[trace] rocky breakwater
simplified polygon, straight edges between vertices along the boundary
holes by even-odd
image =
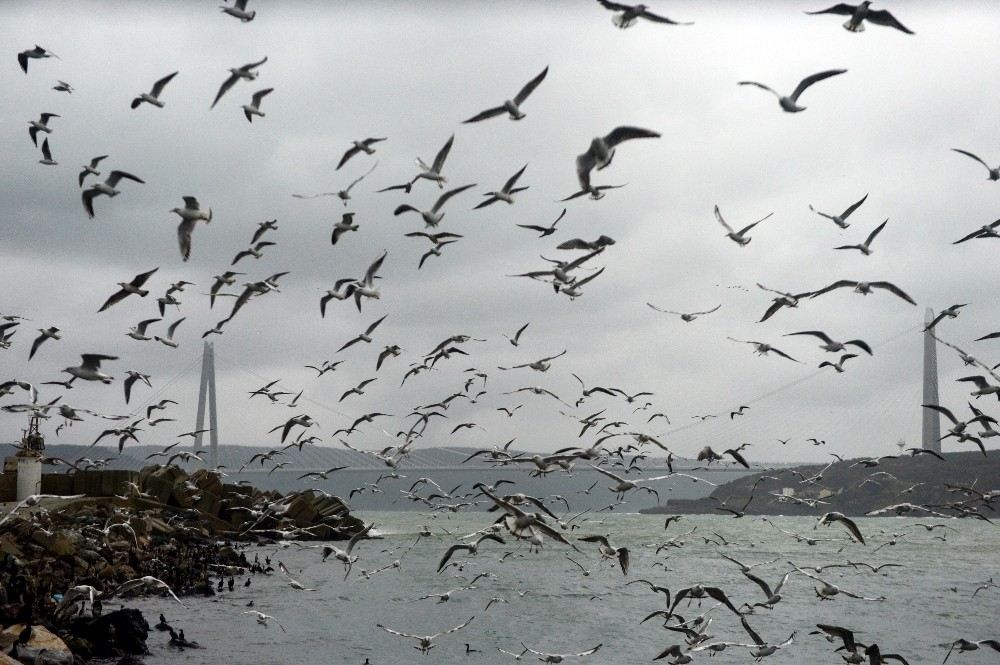
[[[174,466],[143,468],[136,481],[113,496],[89,496],[73,500],[43,499],[35,505],[12,505],[0,527],[0,665],[10,662],[67,664],[97,658],[114,658],[145,654],[149,624],[138,609],[103,610],[110,598],[120,603],[137,594],[158,594],[169,600],[171,592],[179,596],[214,595],[213,575],[224,569],[229,575],[246,573],[251,567],[237,542],[264,542],[287,538],[340,540],[356,534],[363,526],[340,499],[313,490],[284,495],[261,491],[249,486],[224,484],[219,474],[202,470],[189,474]]]

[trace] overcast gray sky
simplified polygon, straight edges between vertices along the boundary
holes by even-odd
[[[753,459],[821,459],[830,451],[854,455],[894,452],[897,439],[920,443],[922,339],[918,332],[925,308],[970,303],[958,319],[941,324],[940,335],[987,361],[998,358],[997,342],[970,341],[997,328],[995,241],[951,242],[997,217],[1000,185],[987,181],[985,169],[948,148],[965,148],[1000,163],[996,44],[1000,18],[992,2],[886,4],[915,36],[874,25],[857,35],[840,28],[845,17],[804,15],[827,4],[656,2],[652,10],[695,25],[674,27],[645,22],[621,31],[597,2],[250,2],[257,19],[244,24],[204,2],[31,2],[0,5],[0,41],[7,45],[7,65],[0,68],[3,163],[0,313],[29,317],[0,359],[0,379],[53,380],[83,352],[119,355],[107,368],[117,379],[111,386],[78,382],[62,401],[106,413],[127,413],[153,394],[137,386],[131,408],[123,404],[121,377],[130,369],[152,373],[154,388],[183,404],[168,415],[180,420],[143,432],[143,443],[164,443],[193,426],[197,389],[200,334],[228,313],[230,299],[209,310],[205,291],[264,219],[279,220],[263,259],[237,265],[252,281],[286,270],[281,292],[252,300],[216,340],[222,442],[268,445],[278,440],[266,431],[299,411],[315,416],[324,439],[362,413],[378,410],[400,416],[462,388],[468,366],[489,370],[488,394],[476,404],[456,403],[418,445],[492,445],[517,436],[519,448],[551,450],[576,443],[578,428],[550,398],[500,394],[523,386],[543,385],[570,402],[579,395],[573,371],[588,383],[656,393],[646,413],[597,394],[578,410],[627,420],[684,455],[750,441]],[[427,242],[402,236],[423,226],[415,215],[392,216],[400,202],[429,208],[440,191],[424,180],[409,195],[374,191],[414,176],[416,155],[429,161],[452,133],[456,139],[445,169],[450,186],[479,185],[449,202],[441,229],[466,236],[416,270]],[[655,129],[663,138],[624,143],[596,184],[628,184],[601,199],[571,201],[557,233],[543,240],[514,224],[549,224],[564,206],[556,201],[577,189],[573,159],[598,135],[625,124]],[[604,234],[618,241],[591,264],[607,268],[574,302],[542,283],[507,275],[541,268],[560,242]],[[893,281],[914,297],[918,308],[881,291],[865,298],[843,288],[757,323],[771,299],[755,283],[800,293],[841,279]],[[194,282],[153,332],[182,315],[178,350],[125,338],[129,325],[156,315],[155,298],[179,278]],[[118,198],[98,197],[96,220],[85,217],[76,180],[80,165],[103,153],[103,172],[120,167],[147,183],[123,182]],[[381,301],[334,303],[320,320],[318,298],[339,278],[357,276],[385,249]],[[816,370],[827,355],[808,338],[781,335],[811,328],[884,346],[848,363],[846,374]],[[549,76],[524,104],[526,119],[462,125],[461,120],[505,100],[547,65]],[[398,387],[404,371],[441,340],[459,332],[489,340],[464,346],[471,356],[454,358]],[[803,94],[804,113],[783,114],[772,95],[736,82],[757,79],[787,94],[804,76],[833,67],[849,70]],[[196,229],[190,263],[180,261],[173,209],[194,194],[215,218]],[[941,403],[963,410],[969,386],[952,381],[970,373],[949,349],[940,347]],[[150,296],[95,313],[119,282],[155,267]],[[58,167],[42,166],[26,127],[43,112],[57,113],[49,139]],[[472,206],[527,162],[518,202],[472,211]],[[305,392],[297,410],[246,399],[248,391],[279,377],[284,390]],[[212,111],[209,106],[228,69],[266,57],[258,81],[237,83]],[[388,343],[404,346],[404,356],[386,362],[367,394],[336,403],[343,390],[374,374],[376,353]],[[728,240],[711,213],[716,203],[735,227],[775,212],[742,248]],[[132,98],[175,69],[180,72],[161,95],[166,108],[128,108]],[[337,191],[377,161],[376,171],[356,187],[346,208],[336,199],[298,200],[290,194]],[[360,156],[333,170],[351,139],[387,136],[374,157]],[[868,192],[868,199],[842,231],[807,208],[838,212]],[[759,356],[726,336],[770,342],[803,362]],[[90,443],[106,422],[89,420],[61,433],[61,442]],[[354,211],[361,228],[330,247],[330,229],[344,210]],[[690,324],[645,307],[646,301],[674,310],[722,309]],[[832,247],[858,242],[888,217],[870,257]],[[51,325],[65,332],[26,361],[34,329]],[[25,77],[15,55],[38,43],[63,59],[33,60]],[[239,107],[266,86],[265,117],[247,124]],[[563,351],[547,373],[496,370]],[[373,344],[335,349],[386,313]],[[390,440],[370,425],[353,444],[378,449]],[[318,379],[303,365],[344,358],[338,371]],[[16,438],[23,416],[0,413],[6,439]],[[782,388],[737,420],[727,410]],[[531,321],[517,349],[502,338]],[[51,90],[58,78],[76,86],[72,95]],[[483,427],[448,435],[454,424],[471,421]],[[512,420],[494,409],[524,403]],[[808,446],[807,436],[828,440],[826,449]],[[47,386],[40,399],[56,398],[61,389]],[[701,426],[694,415],[724,414]],[[672,422],[644,422],[656,410]],[[991,397],[979,405],[996,414]],[[402,425],[380,421],[391,434]]]

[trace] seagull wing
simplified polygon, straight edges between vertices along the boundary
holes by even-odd
[[[722,216],[717,204],[714,209],[714,213],[717,221],[730,233],[733,233],[733,229],[729,226]]]
[[[443,167],[454,141],[454,135],[452,135],[436,155],[432,166],[432,170],[439,173]]]
[[[112,170],[106,181],[107,185],[113,188],[116,187],[120,180],[125,179],[133,181],[141,184],[145,184],[145,181],[130,173],[118,170]]]
[[[367,284],[371,284],[373,281],[376,274],[381,267],[383,262],[387,255],[387,251],[384,250],[382,254],[370,265],[365,274],[364,281]]]
[[[643,10],[640,15],[646,19],[653,22],[674,25],[689,25],[692,23],[683,23],[671,20],[671,19],[652,13],[647,10]]]
[[[887,10],[869,10],[865,17],[869,21],[875,24],[894,28],[908,34],[915,34],[911,30],[907,28],[901,23]]]
[[[754,86],[767,91],[773,94],[780,99],[781,95],[774,90],[768,86],[758,82],[752,81],[741,81],[737,84],[741,86],[748,85]]]
[[[856,7],[852,5],[844,3],[840,3],[838,4],[823,10],[811,12],[804,12],[809,15],[828,14],[833,14],[851,16],[854,14]]]
[[[858,283],[854,281],[846,280],[839,280],[824,288],[811,293],[810,297],[814,298],[818,296],[838,288],[847,287],[856,287]]]
[[[269,88],[258,91],[252,95],[252,105],[259,108],[259,106],[263,98],[275,90],[272,88]]]
[[[841,215],[841,219],[846,219],[859,207],[866,201],[868,194],[867,194],[858,201],[847,208]]]
[[[945,407],[939,405],[933,404],[922,404],[923,408],[928,408],[938,412],[942,414],[946,417],[951,421],[953,425],[958,423],[957,419],[951,411]]]
[[[506,112],[506,108],[503,105],[498,107],[494,107],[483,111],[461,122],[464,124],[474,123],[501,115]]]
[[[503,186],[501,191],[509,193],[525,170],[528,164],[525,164],[522,168],[509,178]]]
[[[965,150],[954,148],[951,150],[961,154],[962,154],[973,159],[981,164],[990,171],[990,166],[984,162],[981,158],[974,154]]]
[[[162,92],[165,86],[180,72],[176,71],[171,74],[166,76],[155,82],[151,90],[151,96],[158,98],[158,97]]]
[[[643,138],[659,138],[661,135],[657,132],[642,128],[631,126],[621,126],[614,129],[604,137],[604,141],[610,149],[627,140]]]
[[[773,212],[760,219],[741,229],[737,235],[743,235],[752,229],[757,225],[772,216],[774,214]]]
[[[887,290],[913,305],[917,304],[913,299],[898,287],[889,282],[871,282],[870,285],[873,288],[881,288]]]
[[[871,243],[883,229],[889,220],[887,219],[884,221],[870,233],[865,242],[866,245],[870,245]]]
[[[548,70],[548,66],[546,66],[541,73],[528,82],[516,95],[513,100],[515,104],[519,105],[525,101],[528,97],[546,77]]]
[[[848,70],[842,69],[830,70],[817,73],[807,77],[801,81],[790,96],[793,101],[797,101],[803,92],[812,85],[818,82],[831,77],[845,73]]]
[[[593,465],[589,465],[593,468],[600,473],[621,483],[625,482],[625,479],[615,474],[600,467]]]
[[[783,336],[809,335],[814,336],[822,340],[828,344],[832,344],[833,340],[823,331],[799,331],[801,332],[790,333]]]
[[[438,198],[432,209],[433,212],[438,212],[450,198],[466,190],[476,186],[475,184],[470,184],[447,191]]]
[[[475,617],[471,617],[463,623],[459,625],[444,631],[435,634],[429,637],[432,639],[450,633],[456,632],[467,626]]]
[[[240,78],[237,74],[231,74],[222,84],[210,108],[214,108],[223,95],[231,89]]]

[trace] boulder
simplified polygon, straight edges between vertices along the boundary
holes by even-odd
[[[72,653],[64,641],[43,626],[33,624],[31,637],[26,645],[18,645],[18,658],[25,662],[40,663],[47,665],[73,665],[74,658]],[[25,624],[14,624],[0,633],[0,646],[4,651],[8,651],[25,627]],[[43,649],[45,652],[39,660],[38,655]]]

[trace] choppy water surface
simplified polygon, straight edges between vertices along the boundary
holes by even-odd
[[[949,643],[960,637],[975,640],[1000,637],[1000,590],[990,589],[970,598],[976,584],[992,576],[1000,582],[1000,527],[969,520],[945,520],[955,531],[937,529],[932,535],[911,525],[932,520],[859,519],[869,545],[850,544],[839,526],[813,531],[813,518],[774,518],[783,528],[816,537],[843,539],[809,546],[776,531],[756,517],[686,516],[664,532],[662,517],[601,514],[572,534],[610,534],[613,543],[631,548],[633,565],[627,578],[612,562],[601,562],[596,546],[583,542],[573,557],[591,571],[588,577],[564,557],[570,548],[550,542],[537,554],[507,537],[507,547],[486,541],[475,559],[458,552],[453,560],[464,562],[464,569],[435,573],[438,561],[454,539],[442,533],[467,534],[488,524],[493,517],[482,513],[432,518],[421,513],[362,513],[366,521],[374,520],[385,538],[362,542],[355,551],[362,557],[345,582],[343,565],[331,559],[323,563],[318,549],[252,547],[248,553],[283,561],[312,592],[293,591],[280,574],[253,577],[249,590],[240,585],[212,599],[187,598],[187,612],[174,602],[148,598],[129,605],[143,609],[152,625],[161,610],[173,624],[207,648],[181,651],[168,647],[165,633],[151,633],[149,663],[364,663],[399,665],[403,663],[515,662],[496,649],[521,652],[520,642],[544,651],[569,653],[604,644],[600,652],[576,663],[647,663],[667,645],[682,642],[682,634],[664,630],[656,619],[638,624],[648,613],[664,607],[664,599],[640,584],[624,586],[630,579],[645,578],[676,591],[699,582],[721,586],[735,604],[763,601],[762,592],[732,564],[718,557],[719,550],[746,563],[780,559],[753,571],[773,586],[789,568],[788,559],[803,567],[847,561],[903,564],[874,574],[864,569],[829,569],[821,576],[846,590],[887,598],[886,602],[868,602],[842,597],[820,602],[810,579],[795,573],[786,585],[781,602],[771,611],[760,609],[747,619],[766,641],[780,642],[795,630],[795,644],[766,659],[766,663],[842,663],[832,644],[809,632],[820,621],[860,631],[859,642],[877,642],[884,652],[901,654],[911,663],[941,663]],[[428,657],[412,648],[416,641],[396,637],[376,628],[377,622],[410,634],[432,634],[476,617],[466,629],[439,639]],[[735,616],[721,608],[712,611],[711,633],[719,640],[744,642],[748,639]],[[416,598],[458,587],[482,570],[496,573],[443,603]],[[952,655],[950,662],[972,665],[1000,662],[1000,654],[987,650]],[[252,598],[257,609],[275,617],[287,628],[257,626],[252,615],[241,615]],[[753,661],[745,649],[732,647],[710,661],[719,665]],[[696,527],[683,546],[655,553],[655,545]],[[375,569],[401,557],[401,566],[364,579],[359,571]],[[424,523],[436,533],[404,554]],[[699,614],[696,603],[690,607],[683,601],[677,611],[687,617]],[[720,547],[701,539],[715,533],[731,543]],[[895,533],[911,534],[872,554]],[[492,596],[508,600],[483,611]],[[482,652],[465,654],[465,642]],[[699,653],[694,662],[708,660],[707,652]],[[517,552],[500,563],[504,551]]]

